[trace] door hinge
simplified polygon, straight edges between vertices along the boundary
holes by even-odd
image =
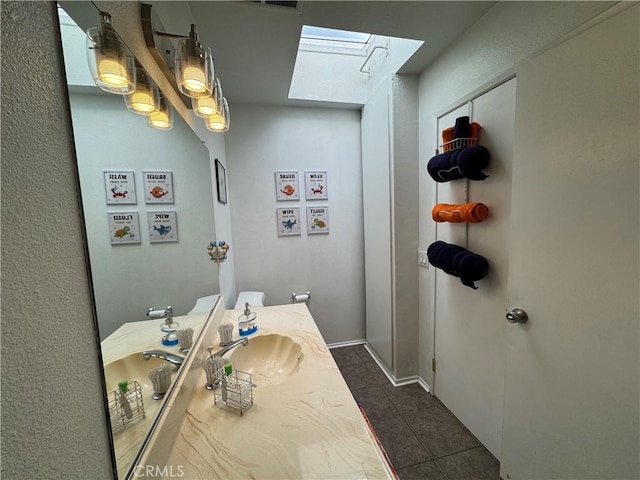
[[[436,370],[436,359],[434,358],[432,358],[432,363],[431,361],[432,365],[431,365],[432,367],[432,372],[435,372]]]

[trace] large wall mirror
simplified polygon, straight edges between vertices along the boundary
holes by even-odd
[[[140,351],[156,349],[185,356],[189,353],[161,344],[163,319],[150,319],[147,314],[149,308],[160,310],[171,305],[174,318],[182,328],[194,328],[194,341],[208,315],[210,307],[193,312],[197,299],[219,293],[218,266],[208,256],[207,245],[215,240],[212,183],[209,152],[180,115],[174,115],[174,127],[166,132],[147,127],[147,118],[128,111],[122,96],[106,93],[96,87],[90,75],[86,52],[86,28],[100,25],[99,12],[91,2],[75,2],[66,12],[64,1],[59,12],[82,199],[91,273],[108,398],[117,408],[109,413],[119,479],[125,477],[136,459],[163,405],[163,399],[151,400],[152,386],[147,374],[164,360],[153,357],[145,362]],[[128,380],[127,391],[140,385],[145,415],[138,417],[135,405],[123,406],[118,396],[120,380]],[[144,178],[147,173],[165,176],[164,190],[152,192]],[[124,181],[110,183],[111,174]],[[119,221],[124,221],[117,229],[112,228]],[[130,410],[136,415],[129,419]],[[172,198],[167,198],[169,187]],[[135,188],[135,199],[130,195]]]

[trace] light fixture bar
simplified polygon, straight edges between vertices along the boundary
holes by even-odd
[[[172,70],[175,54],[173,44],[168,40],[170,33],[162,36],[168,39],[160,45],[162,41],[161,37],[156,38],[155,31],[152,25],[161,26],[160,18],[152,11],[152,4],[141,3],[141,25],[146,46],[164,75],[186,107],[191,110],[192,106],[191,98],[184,96],[179,90]],[[175,36],[174,38],[183,38],[183,36]]]

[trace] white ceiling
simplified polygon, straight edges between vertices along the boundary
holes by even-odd
[[[419,73],[496,3],[479,1],[325,1],[305,0],[300,9],[289,9],[250,2],[204,1],[152,1],[153,8],[160,18],[166,31],[186,35],[191,22],[196,23],[201,41],[211,47],[215,61],[216,74],[222,81],[224,93],[230,104],[251,104],[294,105],[303,103],[287,99],[302,26],[309,25],[421,40],[426,43],[405,65],[401,71],[405,73]]]

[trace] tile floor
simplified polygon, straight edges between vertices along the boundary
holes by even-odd
[[[452,480],[456,479],[499,480],[499,463],[441,402],[416,384],[399,387],[394,387],[362,345],[333,348],[331,352],[347,384],[365,411],[401,480]]]

